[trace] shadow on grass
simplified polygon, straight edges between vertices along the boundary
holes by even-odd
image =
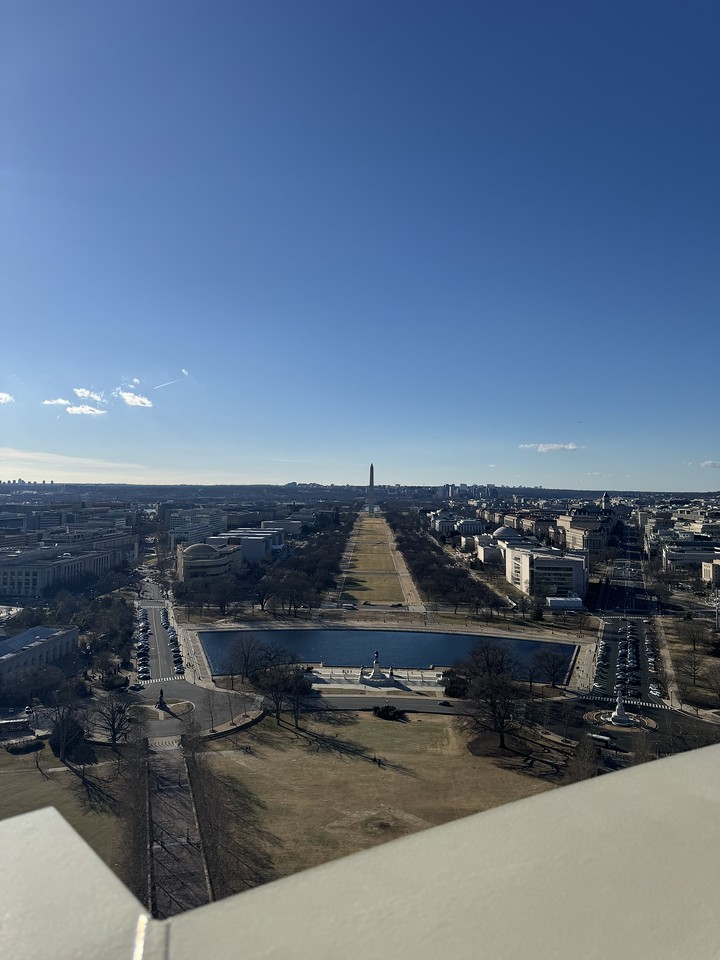
[[[303,728],[296,728],[281,720],[281,727],[303,741],[306,748],[309,752],[322,753],[336,753],[341,756],[377,764],[380,767],[386,768],[410,777],[416,776],[412,771],[400,764],[367,752],[365,747],[351,740],[341,737],[337,734],[311,731]]]
[[[313,718],[314,723],[323,724],[329,726],[347,726],[357,724],[358,720],[354,712],[343,710],[334,710],[325,706],[320,706],[312,710]]]
[[[76,794],[81,804],[87,811],[98,812],[116,812],[118,796],[108,788],[108,783],[115,779],[117,774],[109,781],[88,772],[83,765],[77,766],[67,761],[65,763],[68,770],[77,777],[76,786]]]
[[[274,878],[274,866],[271,851],[283,843],[276,835],[262,826],[262,817],[267,805],[244,783],[241,777],[218,773],[213,767],[210,754],[201,754],[188,760],[188,770],[214,895],[218,899],[267,882]]]

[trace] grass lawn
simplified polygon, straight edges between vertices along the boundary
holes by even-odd
[[[404,595],[397,576],[394,574],[390,575],[359,573],[353,570],[348,576],[344,584],[343,598],[350,597],[361,603],[365,601],[369,603],[403,603]]]
[[[40,763],[42,772],[35,767],[34,755],[12,755],[4,750],[0,751],[0,820],[49,806],[55,807],[97,854],[112,868],[121,834],[121,820],[115,814],[88,804],[85,792],[76,776],[67,770],[46,746],[41,755]],[[99,776],[102,770],[109,777],[114,764],[96,768]],[[98,759],[105,760],[105,754],[98,750]],[[52,768],[64,768],[47,772]]]
[[[356,543],[350,562],[350,569],[345,584],[345,593],[359,601],[392,603],[396,602],[403,603],[404,597],[386,534],[386,525],[380,518],[360,517],[358,521]]]
[[[261,829],[276,839],[267,849],[273,861],[275,876],[284,876],[367,847],[551,788],[555,784],[521,769],[520,761],[504,756],[474,756],[468,751],[465,734],[458,728],[456,718],[430,715],[412,716],[410,723],[388,722],[363,713],[328,713],[325,719],[304,720],[299,735],[288,725],[278,726],[270,718],[244,732],[209,745],[213,766],[254,792],[261,804]]]
[[[692,644],[682,640],[681,633],[683,621],[665,617],[662,625],[667,646],[678,683],[683,691],[683,702],[700,708],[717,710],[720,706],[719,697],[705,684],[704,672],[720,668],[720,659],[709,654],[698,643],[696,653],[701,659],[695,683],[693,685],[691,673],[686,666],[686,661],[692,654]]]

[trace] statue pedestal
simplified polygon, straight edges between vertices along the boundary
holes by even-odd
[[[385,680],[386,678],[382,672],[377,661],[374,661],[373,666],[372,672],[367,679],[372,680]]]
[[[617,726],[636,726],[636,721],[627,715],[624,709],[621,695],[618,695],[616,709],[610,717],[609,722]]]

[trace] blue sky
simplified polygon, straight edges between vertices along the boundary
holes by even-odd
[[[378,483],[486,482],[583,488],[709,490],[720,487],[720,435],[716,414],[720,334],[720,125],[719,6],[713,2],[349,2],[44,2],[0,4],[0,478],[231,483],[306,481],[364,484],[371,459]]]

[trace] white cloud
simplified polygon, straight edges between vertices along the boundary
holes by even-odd
[[[99,403],[104,403],[105,401],[102,395],[91,391],[86,388],[73,388],[73,391],[78,398],[92,400]]]
[[[720,461],[707,460],[702,462],[701,465],[702,468],[720,468]]]
[[[78,406],[70,406],[66,407],[66,411],[68,414],[81,415],[103,415],[107,413],[107,411],[86,405],[82,405]]]
[[[187,370],[188,369],[183,368],[182,367],[181,372],[184,376],[188,376],[189,374]]]
[[[43,406],[44,405],[70,406],[71,403],[72,402],[61,398],[51,400],[46,400],[42,401]]]
[[[114,393],[114,394],[122,399],[127,405],[143,407],[152,407],[153,405],[151,400],[141,395],[128,391],[124,391],[118,388]]]
[[[574,443],[528,443],[519,445],[519,449],[533,449],[540,453],[554,452],[566,450],[571,451],[578,449],[577,445]]]
[[[136,386],[140,384],[140,380],[137,378],[133,378],[132,382],[133,386]]]
[[[0,392],[0,404],[8,404],[14,402],[14,397],[8,393],[4,392]]]

